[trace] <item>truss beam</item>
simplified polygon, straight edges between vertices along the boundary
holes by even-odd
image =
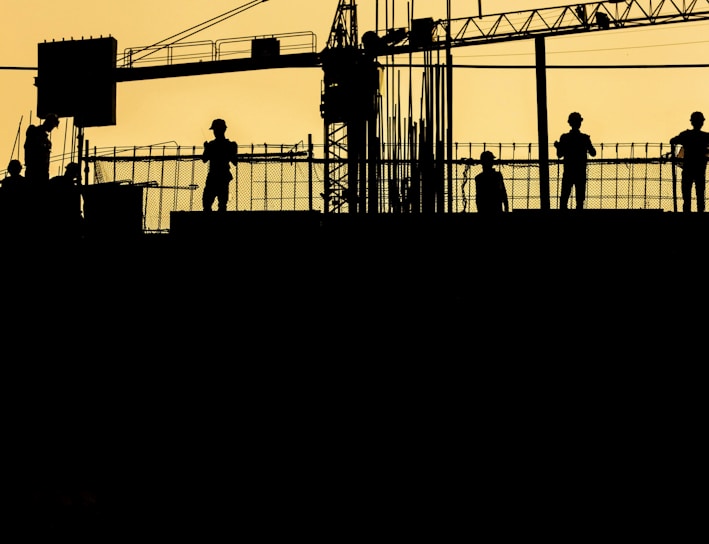
[[[549,8],[520,11],[435,21],[436,31],[431,44],[411,43],[410,34],[399,44],[380,50],[377,54],[395,54],[446,48],[446,25],[450,25],[451,47],[457,47],[561,35],[631,28],[645,26],[709,20],[709,0],[626,0],[620,2],[604,1]]]

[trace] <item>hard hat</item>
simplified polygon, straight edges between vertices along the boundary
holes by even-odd
[[[568,122],[570,123],[575,120],[579,121],[583,121],[583,119],[580,113],[576,112],[573,112],[569,114],[568,118]]]
[[[53,113],[48,113],[45,117],[45,122],[47,122],[53,124],[54,126],[58,126],[59,124],[59,119],[57,115]]]
[[[697,120],[705,121],[703,120],[705,120],[703,113],[699,111],[696,111],[692,113],[690,117],[690,121]]]
[[[480,157],[480,161],[483,162],[488,161],[492,161],[496,158],[492,152],[488,150],[486,150],[481,153]]]
[[[212,130],[216,128],[221,128],[226,129],[227,127],[225,122],[223,119],[217,118],[212,121],[210,128],[210,130]]]

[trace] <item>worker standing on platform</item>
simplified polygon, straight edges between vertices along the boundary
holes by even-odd
[[[237,165],[238,146],[236,142],[231,141],[225,137],[227,125],[223,119],[214,119],[210,127],[214,134],[214,140],[204,142],[204,150],[202,156],[202,161],[209,164],[209,170],[204,187],[202,201],[204,211],[212,211],[212,206],[216,198],[218,211],[226,211],[229,194],[229,183],[233,178],[231,171],[231,164]]]
[[[52,144],[48,134],[59,125],[59,119],[57,115],[49,113],[40,125],[29,125],[26,131],[26,137],[24,145],[25,155],[25,175],[28,180],[35,184],[40,184],[48,181],[49,177],[49,168]]]
[[[587,172],[587,163],[588,155],[595,156],[596,152],[589,135],[582,133],[580,129],[583,119],[580,113],[572,112],[568,117],[568,123],[571,128],[569,132],[562,134],[558,141],[554,142],[557,158],[563,158],[564,169],[562,177],[560,201],[560,209],[567,210],[572,187],[575,187],[576,195],[576,210],[583,210],[586,194]]]
[[[490,151],[486,150],[481,153],[480,157],[480,161],[482,168],[482,172],[475,176],[476,200],[476,205],[478,213],[483,214],[495,214],[509,211],[508,195],[506,189],[502,173],[494,169],[494,165],[495,155]]]
[[[0,186],[5,194],[13,193],[24,188],[26,180],[24,176],[21,174],[23,167],[22,163],[16,159],[11,159],[7,167],[7,176],[0,182]]]
[[[682,173],[681,188],[683,200],[683,212],[691,212],[692,188],[694,184],[697,201],[697,212],[703,212],[705,208],[705,188],[707,163],[709,159],[709,133],[701,130],[705,120],[703,113],[695,110],[690,117],[690,122],[693,128],[685,130],[670,140],[671,146],[682,145]]]

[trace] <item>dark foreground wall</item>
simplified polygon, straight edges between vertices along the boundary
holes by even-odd
[[[171,265],[209,267],[205,257],[240,263],[243,272],[267,262],[288,264],[283,271],[312,268],[313,274],[326,276],[329,266],[365,267],[372,272],[387,265],[406,267],[410,259],[421,258],[429,269],[448,268],[457,273],[479,269],[482,264],[504,263],[517,268],[555,266],[577,257],[599,265],[640,267],[646,261],[653,261],[655,266],[681,266],[683,258],[697,255],[709,228],[706,214],[682,214],[651,210],[586,210],[582,212],[517,211],[495,218],[482,217],[477,214],[360,216],[339,214],[326,215],[316,212],[172,212],[169,234],[142,234],[139,214],[129,213],[123,221],[116,215],[119,208],[108,206],[107,200],[114,201],[102,193],[90,204],[83,222],[77,222],[78,210],[67,205],[61,214],[42,214],[13,207],[3,210],[0,236],[7,250],[13,249],[23,258],[42,258],[44,247],[51,254],[74,251],[74,258],[84,271],[101,269],[101,259],[110,255],[147,273],[159,273],[152,266],[162,267],[167,277]],[[134,195],[123,195],[140,204],[140,191]]]
[[[675,536],[678,527],[687,527],[694,507],[678,484],[693,482],[690,439],[701,425],[692,418],[702,412],[706,293],[703,269],[707,223],[704,217],[651,212],[590,212],[579,215],[520,213],[489,220],[475,216],[427,217],[333,217],[270,214],[174,215],[170,235],[76,239],[36,236],[3,239],[3,347],[5,490],[13,520],[32,540],[125,541],[133,538],[206,540],[254,534],[341,541],[341,536],[408,533],[438,541],[445,530],[470,528],[470,496],[478,516],[500,531],[562,533],[619,531],[613,520]]]
[[[600,266],[613,267],[616,273],[623,273],[622,267],[661,266],[681,265],[682,259],[696,254],[709,229],[709,219],[703,214],[679,214],[653,210],[586,210],[582,212],[517,211],[494,219],[475,214],[435,215],[381,215],[375,216],[329,215],[307,212],[228,212],[222,215],[173,211],[171,218],[171,239],[178,244],[209,244],[220,239],[234,256],[241,251],[253,251],[277,259],[280,251],[295,257],[300,251],[318,266],[327,267],[329,263],[346,262],[354,267],[365,264],[372,271],[389,264],[404,267],[420,258],[430,270],[441,268],[460,274],[470,273],[483,267],[501,264],[521,269],[561,266],[575,259],[583,259],[584,266],[594,263]]]

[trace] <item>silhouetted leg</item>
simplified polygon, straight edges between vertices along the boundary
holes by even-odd
[[[215,196],[211,186],[205,185],[203,192],[202,201],[203,211],[212,211],[212,206]]]
[[[226,211],[227,207],[228,197],[228,184],[223,185],[225,186],[220,187],[217,195],[218,203],[218,211]]]
[[[698,175],[696,182],[697,209],[698,212],[704,212],[705,208],[705,188],[706,180],[702,177]]]
[[[560,205],[560,209],[565,210],[568,208],[568,201],[570,197],[572,185],[568,178],[564,177],[563,176],[561,186]]]
[[[681,189],[683,201],[683,206],[682,208],[683,212],[691,212],[692,185],[692,180],[685,171],[683,174],[681,185]]]
[[[583,209],[585,200],[586,192],[586,180],[579,180],[576,185],[576,209]]]

